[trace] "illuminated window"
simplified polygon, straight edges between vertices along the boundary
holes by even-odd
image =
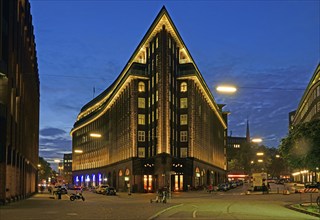
[[[143,158],[145,157],[145,148],[143,147],[139,147],[138,150],[138,157]]]
[[[138,91],[141,92],[145,92],[145,83],[143,82],[139,82],[138,87]]]
[[[182,158],[186,158],[187,156],[187,148],[180,148],[180,157]]]
[[[145,142],[145,131],[138,131],[138,141],[141,142]]]
[[[187,114],[183,114],[181,115],[180,116],[180,125],[187,125]]]
[[[186,82],[182,82],[180,86],[180,91],[182,92],[186,92],[187,90],[187,83]]]
[[[180,142],[187,142],[187,131],[180,131]]]
[[[240,144],[234,144],[233,147],[236,148],[240,148]]]
[[[187,98],[181,98],[180,101],[180,108],[187,108],[188,107]]]
[[[138,108],[145,108],[145,98],[138,98]]]
[[[145,115],[143,114],[138,114],[138,124],[141,125],[145,125]]]
[[[158,48],[158,36],[156,39],[156,48]]]

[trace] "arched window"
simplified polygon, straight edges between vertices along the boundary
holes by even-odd
[[[180,86],[180,91],[182,92],[186,92],[187,90],[187,83],[186,82],[182,82]]]
[[[138,91],[141,92],[145,92],[145,86],[144,82],[139,82],[138,87]]]

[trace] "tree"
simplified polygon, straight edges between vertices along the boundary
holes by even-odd
[[[49,177],[55,176],[54,173],[55,172],[51,167],[49,162],[48,164],[48,162],[43,159],[45,158],[39,157],[39,165],[40,163],[39,172],[39,181],[46,180],[48,180]]]
[[[279,149],[281,153],[284,158],[288,163],[291,168],[296,169],[304,169],[315,170],[316,167],[319,167],[320,163],[320,119],[318,119],[313,121],[300,124],[290,130],[288,135],[286,138],[282,139],[281,144]]]

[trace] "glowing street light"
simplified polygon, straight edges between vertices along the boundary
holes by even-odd
[[[253,138],[251,141],[255,143],[261,143],[262,141],[262,139],[260,138]]]
[[[227,93],[235,93],[237,90],[237,88],[233,86],[225,85],[221,86],[216,87],[216,89],[218,92]]]
[[[97,133],[90,133],[90,137],[99,138],[102,136],[101,134]]]
[[[279,156],[277,153],[276,158],[280,158],[280,154]]]
[[[265,154],[263,152],[259,152],[255,154],[258,156],[263,156]]]
[[[261,163],[264,161],[262,159],[258,159],[258,162]]]
[[[56,159],[53,161],[56,163],[60,163],[60,160]]]

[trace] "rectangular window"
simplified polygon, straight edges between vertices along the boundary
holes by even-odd
[[[187,142],[187,131],[180,131],[180,142]]]
[[[188,107],[187,98],[181,98],[180,101],[180,108],[187,108]]]
[[[145,158],[145,148],[143,147],[139,147],[138,150],[138,157],[141,158]]]
[[[158,108],[156,110],[156,120],[158,120],[159,115]]]
[[[180,157],[182,158],[186,158],[187,156],[187,148],[180,148]]]
[[[145,108],[145,98],[138,98],[138,108]]]
[[[180,125],[187,125],[187,114],[183,114],[181,115],[180,116]]]
[[[138,124],[141,125],[145,125],[145,115],[143,114],[138,114]]]
[[[145,142],[145,131],[138,131],[138,141],[141,142]]]

